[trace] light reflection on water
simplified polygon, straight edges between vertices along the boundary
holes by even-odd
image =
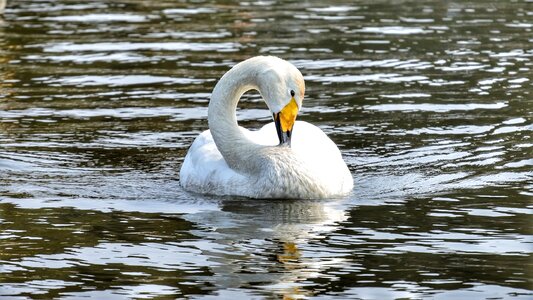
[[[221,298],[362,298],[366,299],[417,298],[454,299],[531,298],[532,209],[531,108],[531,20],[526,2],[500,2],[487,5],[482,1],[445,3],[438,1],[361,1],[357,3],[268,1],[232,3],[208,1],[198,4],[169,1],[98,1],[93,3],[30,0],[10,3],[0,23],[0,298],[154,298],[158,297]],[[320,126],[340,147],[357,184],[349,197],[319,201],[262,201],[188,194],[179,188],[178,169],[189,145],[198,133],[206,129],[207,99],[217,79],[233,64],[256,54],[276,54],[293,62],[305,74],[307,96],[299,118]],[[271,119],[259,97],[251,92],[240,105],[236,116],[242,125],[256,129]]]

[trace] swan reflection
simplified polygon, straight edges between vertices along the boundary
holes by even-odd
[[[203,278],[212,283],[220,290],[226,291],[248,285],[265,292],[283,295],[287,299],[297,299],[308,295],[303,281],[324,276],[324,270],[342,263],[347,253],[324,253],[314,246],[312,241],[324,237],[326,233],[336,230],[339,223],[347,219],[341,203],[334,201],[299,200],[291,201],[262,201],[243,199],[220,201],[220,211],[211,211],[185,216],[200,227],[211,229],[201,232],[205,239],[215,240],[209,247],[200,249],[215,262],[211,267],[213,274],[226,274],[222,277]]]

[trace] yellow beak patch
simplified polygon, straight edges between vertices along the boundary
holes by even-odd
[[[295,97],[292,97],[290,102],[281,110],[279,115],[280,119],[280,123],[282,131],[286,132],[292,129],[298,113],[298,106],[294,98]]]

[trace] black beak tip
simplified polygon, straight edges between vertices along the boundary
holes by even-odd
[[[280,145],[285,146],[291,146],[291,133],[293,133],[289,130],[290,131],[282,132],[282,139],[280,139]]]
[[[274,113],[273,115],[277,133],[279,140],[280,144],[278,145],[283,146],[291,146],[291,138],[292,130],[284,131],[283,132],[281,124],[280,122],[279,113]]]

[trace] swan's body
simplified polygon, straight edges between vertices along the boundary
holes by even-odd
[[[346,194],[353,188],[353,179],[336,145],[317,127],[306,122],[294,122],[297,111],[301,106],[304,90],[302,74],[291,64],[278,58],[261,56],[249,59],[236,65],[222,77],[213,91],[209,106],[208,117],[210,129],[200,134],[193,143],[186,156],[180,172],[180,183],[186,190],[205,194],[226,195],[236,195],[257,198],[321,198],[338,196]],[[251,89],[259,90],[273,114],[277,123],[271,123],[256,131],[250,131],[237,125],[235,113],[237,104],[242,94]]]

